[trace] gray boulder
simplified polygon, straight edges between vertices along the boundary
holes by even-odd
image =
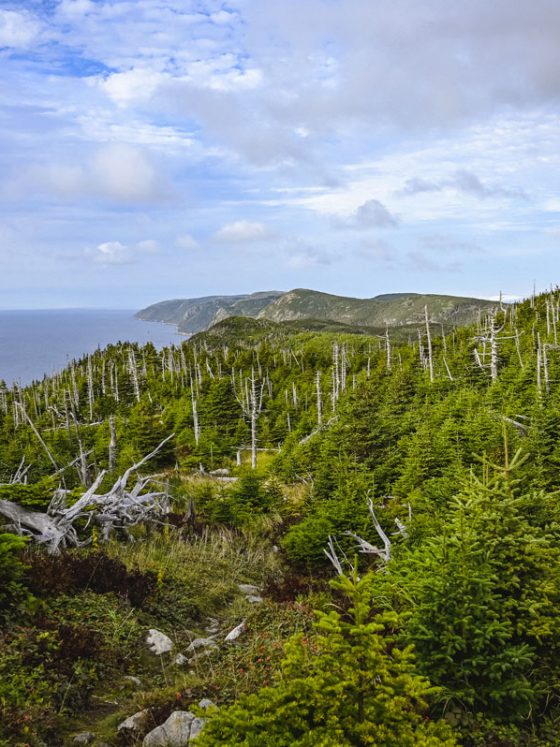
[[[238,639],[242,635],[246,628],[246,623],[244,619],[243,621],[228,633],[225,637],[224,642],[231,643]]]
[[[197,638],[191,642],[187,649],[186,649],[188,653],[193,653],[201,649],[216,648],[217,646],[216,641],[211,637],[206,638]]]
[[[118,725],[117,730],[119,733],[126,734],[135,734],[144,730],[145,730],[149,723],[149,720],[151,716],[149,710],[146,709],[134,714]]]
[[[248,595],[258,595],[260,591],[260,588],[254,585],[248,584],[238,584],[238,587],[243,594]]]
[[[257,595],[247,595],[246,598],[247,601],[252,604],[258,604],[263,602],[263,600],[261,596]]]
[[[150,629],[147,636],[146,641],[150,649],[154,654],[159,655],[170,652],[174,646],[173,642],[170,638],[160,631],[156,629]]]
[[[82,732],[74,737],[73,743],[77,745],[87,745],[92,743],[95,739],[95,735],[90,732]]]
[[[199,718],[189,711],[176,711],[169,716],[165,723],[157,727],[146,735],[142,743],[142,747],[187,747],[198,737],[202,730],[206,719]]]

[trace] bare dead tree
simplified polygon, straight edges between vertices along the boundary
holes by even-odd
[[[89,412],[89,419],[91,423],[93,421],[94,399],[93,369],[91,355],[88,355],[87,360],[87,389]]]
[[[23,456],[18,467],[16,471],[9,480],[9,484],[27,484],[27,474],[32,464],[25,465],[25,456]]]
[[[383,548],[374,546],[364,539],[351,532],[347,532],[348,535],[353,537],[356,541],[360,552],[367,554],[374,554],[381,558],[385,564],[391,559],[391,542],[381,526],[377,518],[373,506],[373,500],[368,496],[368,509],[376,531],[383,544]]]
[[[57,471],[58,470],[58,466],[50,450],[45,442],[31,419],[27,413],[22,403],[18,403],[14,402],[16,406],[16,411],[20,411],[24,419],[27,421],[33,432],[42,446],[49,459]]]
[[[321,426],[322,422],[322,402],[321,379],[321,371],[318,370],[316,373],[315,383],[316,393],[317,421],[318,426]]]
[[[265,386],[264,380],[257,383],[254,367],[252,368],[250,377],[244,379],[240,377],[241,381],[238,387],[235,381],[235,376],[233,379],[236,387],[235,392],[236,398],[242,409],[244,416],[249,420],[251,428],[251,465],[254,470],[257,465],[257,431],[258,419],[263,407],[263,398]]]
[[[111,472],[114,469],[116,464],[117,438],[116,433],[115,420],[113,415],[110,415],[109,420],[110,438],[108,456],[108,467]]]
[[[170,501],[167,489],[144,492],[147,486],[153,481],[153,477],[138,477],[134,486],[129,490],[128,482],[132,474],[136,472],[148,461],[153,458],[174,435],[174,433],[165,439],[149,454],[126,470],[106,493],[97,492],[106,475],[106,471],[101,471],[93,483],[73,505],[67,507],[66,502],[69,491],[58,489],[54,494],[46,512],[32,511],[7,500],[0,500],[0,515],[9,520],[8,529],[22,536],[29,536],[35,542],[44,546],[51,553],[57,553],[64,547],[80,547],[89,544],[90,538],[82,539],[76,524],[85,520],[87,529],[92,523],[101,527],[101,540],[107,540],[113,530],[118,529],[125,531],[141,522],[160,523],[169,511]]]
[[[195,389],[193,383],[192,374],[190,379],[191,399],[193,421],[193,428],[194,432],[195,444],[198,445],[200,440],[200,427],[198,415],[197,400],[195,394]]]
[[[490,372],[491,381],[497,381],[499,373],[499,347],[500,341],[508,339],[514,339],[516,335],[510,336],[501,336],[501,333],[504,329],[505,323],[498,326],[496,322],[496,315],[494,311],[488,318],[485,327],[480,334],[475,337],[475,341],[482,343],[483,347],[482,357],[478,351],[474,354],[478,364],[482,368],[488,368]],[[490,363],[486,364],[487,347],[490,347]]]
[[[429,318],[427,304],[424,308],[425,316],[425,321],[427,342],[428,354],[428,367],[430,378],[430,382],[433,383],[434,379],[433,352]]]
[[[334,341],[332,352],[332,382],[331,405],[333,411],[339,398],[340,388],[340,365],[339,360],[340,352],[338,343]]]
[[[131,347],[128,352],[128,369],[131,379],[133,387],[134,395],[137,402],[139,402],[141,398],[140,391],[140,387],[136,359],[134,350]]]
[[[379,522],[375,513],[372,500],[369,496],[367,500],[368,505],[368,509],[376,531],[383,544],[382,548],[372,544],[368,541],[351,531],[344,533],[356,540],[358,552],[369,555],[375,555],[381,559],[383,569],[391,558],[391,551],[392,545],[391,541]],[[354,569],[346,555],[336,540],[337,539],[329,535],[327,546],[323,551],[339,575],[345,575],[344,568],[346,564],[352,572]],[[408,534],[406,527],[400,519],[396,518],[395,522],[397,530],[394,534],[399,535],[406,539]],[[409,505],[409,520],[412,515],[410,504]]]

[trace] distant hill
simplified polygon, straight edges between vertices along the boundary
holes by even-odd
[[[160,302],[139,311],[136,315],[139,319],[176,324],[179,332],[192,334],[206,330],[230,317],[246,317],[271,321],[276,323],[297,322],[304,326],[309,322],[311,328],[317,328],[322,323],[366,328],[407,327],[424,323],[424,306],[428,307],[431,322],[447,326],[468,324],[477,319],[480,313],[495,307],[496,303],[480,299],[428,294],[404,293],[385,294],[369,299],[361,299],[334,295],[306,289],[295,289],[287,292],[269,291],[237,296],[212,296],[193,299],[179,299]]]
[[[138,312],[135,317],[147,321],[155,321],[173,324],[177,325],[178,331],[187,334],[203,331],[230,316],[239,316],[256,317],[263,308],[280,296],[281,292],[270,291],[251,294],[228,296],[211,296],[192,299],[178,299],[163,301],[152,305]]]

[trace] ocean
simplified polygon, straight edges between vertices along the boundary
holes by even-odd
[[[25,385],[63,368],[68,362],[112,343],[128,341],[143,344],[150,341],[159,349],[173,343],[178,344],[186,338],[176,332],[176,328],[172,325],[136,320],[132,310],[102,310],[67,309],[59,310],[0,311],[0,379],[10,386],[15,382]]]

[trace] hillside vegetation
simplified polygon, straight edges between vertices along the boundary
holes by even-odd
[[[305,289],[297,289],[287,292],[262,292],[244,296],[217,296],[187,300],[177,300],[160,302],[138,312],[138,318],[151,321],[159,321],[176,324],[180,333],[194,333],[202,331],[229,317],[242,316],[281,322],[312,320],[373,328],[404,327],[423,323],[426,304],[430,310],[430,318],[434,324],[442,324],[449,329],[454,325],[464,325],[476,321],[481,313],[494,307],[496,303],[478,299],[436,295],[407,293],[381,295],[371,299],[360,299],[333,295]]]
[[[192,745],[387,745],[543,747],[560,742],[560,444],[559,291],[554,291],[511,306],[491,307],[472,324],[441,333],[441,313],[461,318],[453,298],[427,302],[404,295],[390,301],[406,333],[400,335],[382,324],[326,322],[317,297],[276,298],[271,306],[301,303],[314,320],[229,317],[178,346],[158,352],[152,345],[119,344],[97,352],[26,388],[0,389],[0,518],[6,524],[0,537],[0,744],[57,747],[86,732],[92,745],[157,744],[152,732],[176,712],[190,713],[202,730]],[[154,629],[166,635],[172,647],[155,655],[145,642]],[[139,715],[136,726],[121,726],[133,714]],[[50,520],[48,537],[37,516]]]

